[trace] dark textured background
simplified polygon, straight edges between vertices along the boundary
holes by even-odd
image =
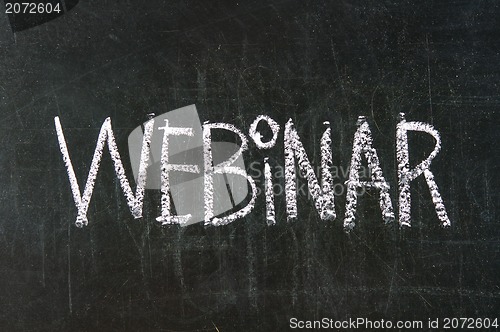
[[[498,132],[500,104],[500,9],[498,1],[239,1],[94,1],[83,1],[66,14],[50,22],[14,34],[3,14],[0,47],[0,326],[2,330],[168,330],[273,331],[286,329],[290,318],[312,319],[357,317],[425,320],[429,317],[492,317],[500,313],[500,277],[499,164]],[[336,197],[338,220],[321,223],[310,201],[299,199],[299,219],[293,224],[286,223],[282,197],[277,197],[278,223],[274,228],[265,225],[262,195],[252,215],[223,227],[161,227],[154,219],[160,214],[158,192],[147,193],[143,220],[132,219],[114,173],[109,154],[105,153],[89,210],[89,227],[75,228],[76,211],[55,134],[53,117],[60,115],[80,185],[86,178],[99,128],[106,117],[111,116],[121,154],[128,172],[127,135],[152,112],[161,113],[195,103],[202,121],[227,121],[246,131],[257,114],[268,114],[282,124],[291,116],[315,165],[319,160],[319,141],[325,119],[332,122],[334,165],[348,166],[357,116],[367,114],[396,209],[395,127],[399,111],[407,113],[407,119],[431,123],[442,133],[443,149],[431,165],[453,225],[450,230],[441,230],[425,182],[421,177],[413,183],[413,228],[404,230],[383,224],[375,197],[360,199],[357,228],[347,236],[341,228],[346,196]],[[410,152],[415,163],[430,152],[434,143],[427,136],[414,134],[410,138]],[[282,134],[279,145],[271,152],[273,165],[283,164]],[[252,145],[246,160],[260,160],[265,156]]]

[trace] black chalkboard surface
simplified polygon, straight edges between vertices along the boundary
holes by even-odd
[[[220,1],[90,1],[70,1],[62,13],[19,28],[22,16],[1,12],[0,24],[0,329],[4,331],[107,331],[111,330],[158,331],[278,331],[300,328],[342,330],[352,329],[437,330],[458,328],[498,330],[500,306],[499,144],[500,106],[500,4],[495,1]],[[87,212],[87,226],[76,226],[78,211],[60,144],[62,131],[76,180],[82,195],[102,126],[108,122],[123,164],[123,172],[134,194],[137,184],[135,156],[140,150],[148,120],[193,105],[197,114],[193,138],[211,123],[226,123],[241,131],[244,138],[224,130],[214,130],[212,140],[248,146],[240,160],[259,193],[249,214],[223,225],[204,225],[203,217],[186,226],[162,225],[161,156],[162,131],[155,121],[151,150],[154,160],[144,194],[141,219],[132,215],[106,141]],[[401,190],[399,136],[402,112],[407,122],[425,123],[439,132],[441,147],[428,166],[451,225],[446,227],[424,173],[409,181],[411,227],[401,225]],[[386,184],[395,220],[385,223],[379,205],[380,187],[358,191],[354,228],[345,231],[349,181],[356,133],[364,120],[371,133],[371,148],[360,151],[360,181],[371,182],[373,172],[364,152],[374,150]],[[333,195],[335,220],[322,217],[309,190],[307,176],[300,175],[300,168],[308,163],[319,180],[322,176],[322,136],[329,127],[331,162],[327,169],[335,186],[321,193]],[[407,138],[410,170],[431,155],[437,141],[427,132],[408,130]],[[293,156],[297,194],[297,216],[291,220],[286,195],[287,146],[305,150],[308,161],[303,163]],[[279,127],[273,148],[260,148],[248,133],[258,115],[269,116]],[[222,190],[214,190],[214,205],[226,200],[235,211],[250,203],[249,195],[237,199],[227,173]],[[185,137],[171,137],[171,148],[189,149],[198,161],[206,157],[202,141],[197,145]],[[269,164],[273,194],[275,224],[270,226],[265,196],[265,163]],[[174,188],[162,197],[172,201],[172,214],[180,214],[181,204],[204,192],[204,186],[177,202]],[[264,143],[273,139],[273,132],[263,119],[255,128]],[[205,204],[203,200],[185,205],[203,212]],[[204,183],[203,176],[188,179]]]

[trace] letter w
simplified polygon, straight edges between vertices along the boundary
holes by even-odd
[[[88,224],[87,213],[89,205],[91,199],[105,144],[107,143],[111,158],[114,164],[116,174],[127,201],[127,203],[134,218],[141,218],[142,214],[144,191],[147,175],[147,168],[150,151],[151,135],[153,130],[154,120],[148,121],[145,125],[142,145],[140,162],[135,196],[133,193],[128,180],[120,157],[111,125],[111,118],[106,119],[101,127],[83,194],[81,194],[67,146],[62,127],[58,116],[54,120],[60,148],[67,171],[73,196],[78,212],[76,224],[79,228]]]

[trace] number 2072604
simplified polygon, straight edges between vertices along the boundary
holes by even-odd
[[[5,3],[5,14],[41,14],[60,13],[61,11],[60,3],[53,4],[49,2],[45,3],[36,3],[26,2],[20,3],[17,2],[13,3]]]

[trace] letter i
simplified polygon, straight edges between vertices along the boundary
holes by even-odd
[[[256,145],[259,149],[270,149],[276,144],[278,133],[281,127],[271,118],[264,115],[259,115],[250,126],[249,135],[254,141]],[[274,193],[273,192],[272,175],[270,166],[268,162],[268,157],[264,157],[265,196],[266,204],[266,219],[268,225],[273,225],[276,223],[275,216]],[[265,121],[273,133],[272,139],[266,142],[262,142],[262,137],[261,133],[257,131],[257,126],[260,121]]]
[[[276,223],[275,216],[275,212],[274,197],[272,179],[272,175],[270,166],[268,162],[267,156],[264,160],[264,166],[265,188],[266,212],[266,218],[268,225],[273,225]]]

